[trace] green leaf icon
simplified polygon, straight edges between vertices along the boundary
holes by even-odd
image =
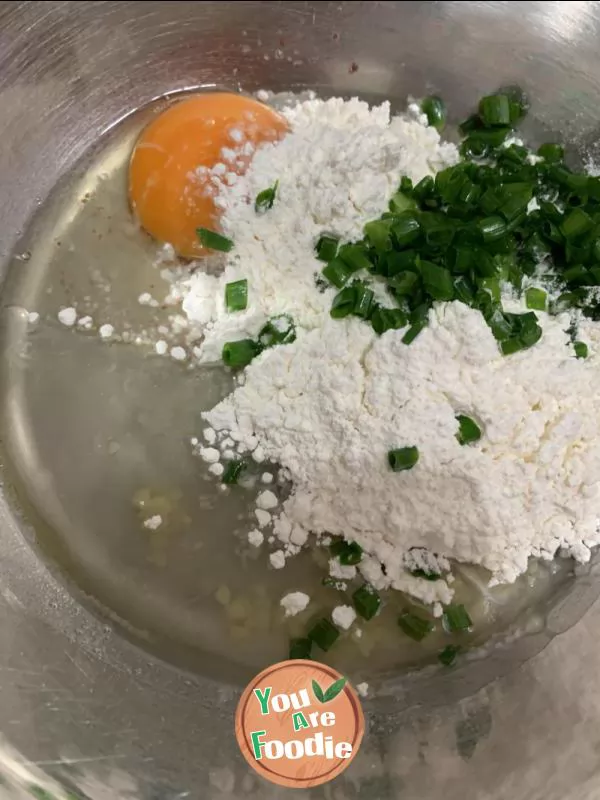
[[[312,682],[312,686],[313,692],[316,698],[322,703],[326,702],[325,700],[323,691],[317,681],[313,679]]]
[[[344,687],[346,683],[346,678],[342,677],[336,681],[326,690],[324,694],[324,698],[323,702],[328,702],[336,698],[340,694]]]

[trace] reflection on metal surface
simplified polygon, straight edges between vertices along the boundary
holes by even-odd
[[[600,115],[599,55],[600,11],[598,4],[472,2],[332,3],[50,2],[0,3],[0,87],[2,114],[0,251],[4,270],[27,220],[56,183],[112,123],[164,92],[210,83],[277,90],[309,88],[396,98],[433,89],[446,96],[456,116],[464,114],[480,93],[510,82],[523,84],[539,110],[529,129],[557,131],[583,147],[596,140]],[[233,743],[232,724],[236,693],[215,683],[178,673],[132,647],[70,598],[23,541],[32,531],[3,498],[0,508],[0,536],[3,556],[0,574],[0,731],[25,759],[89,797],[197,798],[265,797],[264,786],[248,775]],[[600,701],[586,689],[600,666],[594,631],[597,609],[519,671],[449,708],[432,707],[467,691],[476,692],[490,677],[488,661],[454,674],[444,691],[432,697],[425,683],[396,687],[396,699],[372,709],[371,726],[361,753],[335,789],[338,797],[461,799],[466,795],[489,800],[579,800],[599,794]],[[593,571],[551,616],[552,631],[565,630],[589,605],[598,580]],[[493,653],[491,669],[507,671],[515,659],[514,647]],[[526,639],[533,652],[549,639]],[[410,707],[416,701],[428,701],[427,710]]]

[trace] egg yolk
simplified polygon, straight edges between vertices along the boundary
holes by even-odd
[[[179,255],[190,258],[206,255],[206,251],[199,241],[195,229],[202,227],[218,231],[220,211],[215,202],[217,191],[215,176],[226,182],[230,179],[227,173],[244,174],[256,148],[262,144],[280,139],[288,129],[286,121],[269,107],[255,100],[240,95],[225,93],[207,93],[194,96],[171,106],[145,128],[136,142],[129,166],[129,198],[131,207],[144,229],[158,241],[171,244]]]

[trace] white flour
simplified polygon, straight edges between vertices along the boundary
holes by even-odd
[[[330,320],[331,290],[319,294],[313,276],[321,265],[314,259],[314,242],[326,230],[348,239],[358,237],[365,222],[380,215],[403,173],[416,179],[456,159],[454,147],[440,144],[437,133],[411,118],[388,121],[387,105],[370,112],[362,102],[310,101],[287,113],[294,131],[279,144],[259,150],[246,177],[221,191],[224,230],[236,241],[222,278],[196,274],[179,286],[185,313],[206,338],[198,353],[200,360],[219,358],[223,340],[254,336],[269,316],[289,312],[297,323],[297,342],[265,351],[247,367],[236,391],[205,416],[213,431],[210,444],[222,452],[234,442],[237,454],[260,452],[260,459],[281,466],[294,487],[281,506],[273,492],[261,492],[256,513],[259,528],[270,528],[278,543],[270,564],[278,569],[313,535],[335,534],[359,543],[366,553],[358,570],[376,588],[394,587],[430,603],[450,601],[450,581],[426,581],[406,571],[418,568],[446,572],[449,558],[487,566],[495,581],[511,582],[526,569],[529,556],[552,558],[559,547],[583,561],[599,540],[600,420],[594,406],[600,390],[598,325],[584,324],[579,336],[590,344],[590,358],[577,361],[565,330],[569,320],[538,314],[545,333],[535,348],[504,358],[480,313],[458,303],[436,305],[428,327],[409,347],[401,343],[402,331],[390,331],[380,338],[359,319]],[[223,306],[224,284],[247,277],[250,303],[247,312],[228,314]],[[410,471],[393,473],[387,463],[388,450],[408,446],[419,447],[419,463]],[[484,431],[476,445],[458,445],[456,414],[475,417]],[[273,210],[257,215],[250,199],[279,179],[280,188]],[[331,561],[335,578],[351,581],[357,570]]]
[[[265,146],[255,153],[249,173],[231,185],[223,184],[218,199],[225,210],[222,220],[224,232],[236,242],[221,277],[198,272],[173,287],[173,296],[183,298],[182,307],[191,324],[190,336],[204,335],[205,339],[196,355],[200,361],[220,361],[223,342],[256,335],[268,317],[283,313],[291,314],[297,326],[309,329],[319,326],[330,309],[333,291],[317,292],[314,277],[324,265],[315,258],[314,245],[324,230],[346,239],[361,237],[364,222],[381,214],[404,174],[416,180],[458,159],[454,145],[441,143],[437,132],[411,117],[390,117],[388,102],[373,110],[359,100],[310,100],[284,112],[294,131],[278,144]],[[224,291],[226,283],[244,278],[248,280],[248,308],[245,312],[228,313],[225,306]],[[256,194],[273,185],[279,180],[276,202],[270,211],[258,215],[253,207]]]

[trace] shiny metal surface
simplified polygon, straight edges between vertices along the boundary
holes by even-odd
[[[0,3],[1,187],[0,257],[4,266],[29,217],[55,184],[107,127],[131,110],[166,92],[211,83],[276,90],[304,89],[396,99],[435,90],[446,96],[456,117],[465,113],[480,94],[501,84],[519,83],[531,94],[537,111],[530,130],[556,131],[577,149],[592,150],[600,122],[600,3],[353,2],[349,3],[57,2]],[[133,648],[75,601],[47,571],[27,542],[32,532],[5,498],[0,499],[0,730],[6,741],[0,768],[0,796],[17,796],[8,783],[47,785],[48,775],[91,798],[273,798],[285,795],[249,775],[233,741],[232,716],[237,693],[218,684],[179,673]],[[600,796],[600,699],[594,686],[600,658],[594,631],[600,615],[597,604],[576,626],[553,641],[540,655],[486,688],[487,664],[454,679],[472,681],[430,698],[425,684],[406,684],[394,702],[373,705],[364,749],[340,782],[305,797],[452,800],[467,796],[487,800],[583,800]],[[598,579],[593,570],[549,617],[549,633],[564,631],[586,610]],[[452,703],[457,691],[472,697]],[[531,639],[531,653],[544,643]]]

